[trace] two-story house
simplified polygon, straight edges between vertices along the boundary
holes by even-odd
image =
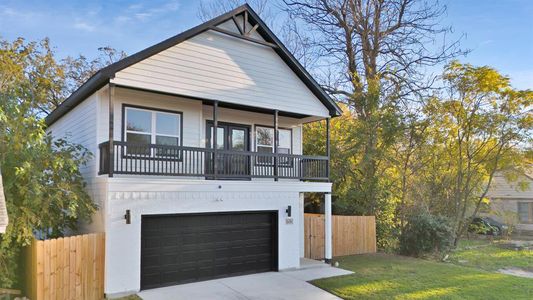
[[[339,108],[247,4],[139,52],[100,70],[45,119],[54,138],[65,137],[88,148],[96,156],[82,170],[90,194],[99,207],[92,223],[85,226],[84,231],[105,232],[105,293],[114,294],[215,278],[299,267],[303,251],[303,192],[324,192],[326,212],[326,260],[331,259],[331,184],[329,180],[329,119],[342,113]],[[302,125],[309,122],[326,122],[328,130],[324,137],[327,150],[323,156],[307,156],[302,153]]]

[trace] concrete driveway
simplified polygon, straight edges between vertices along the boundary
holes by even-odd
[[[305,281],[321,278],[350,274],[353,272],[327,266],[325,267],[314,267],[289,271],[264,273],[220,279],[174,286],[143,291],[138,294],[143,300],[162,299],[217,299],[228,300],[265,299],[318,300],[341,299],[329,293],[312,285]]]

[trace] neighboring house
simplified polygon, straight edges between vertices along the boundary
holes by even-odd
[[[511,214],[511,218],[513,217],[518,218],[516,228],[519,231],[533,233],[533,172],[527,172],[516,180],[510,182],[501,174],[495,176],[493,182],[487,196],[490,200],[491,211],[490,215],[496,219],[503,222],[508,222],[505,218],[505,216]],[[527,185],[527,188],[522,188]]]
[[[2,179],[1,170],[0,171],[0,233],[5,233],[6,228],[8,224],[8,218],[6,205],[3,187],[3,183]]]
[[[247,4],[100,70],[45,119],[54,137],[65,137],[86,147],[96,155],[83,169],[89,193],[100,208],[86,231],[106,232],[105,275],[105,293],[112,294],[222,277],[298,267],[304,252],[303,213],[303,192],[323,192],[326,208],[326,260],[331,259],[331,184],[329,180],[329,119],[341,114],[340,109],[287,50]],[[323,156],[302,156],[302,125],[314,121],[327,122],[326,151]]]

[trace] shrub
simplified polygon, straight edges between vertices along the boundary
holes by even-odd
[[[431,214],[427,212],[422,212],[418,211],[408,216],[406,225],[401,233],[399,243],[401,254],[413,256],[421,256],[426,254],[447,252],[453,244],[453,229],[448,219],[444,217]]]

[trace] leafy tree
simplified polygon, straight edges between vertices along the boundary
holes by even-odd
[[[29,244],[36,233],[49,237],[61,236],[67,229],[75,229],[78,220],[88,221],[96,208],[84,189],[85,184],[79,171],[79,166],[84,164],[91,156],[86,149],[78,145],[71,144],[64,140],[54,140],[46,134],[44,122],[40,118],[41,108],[48,107],[49,102],[62,87],[60,80],[64,73],[53,57],[48,41],[26,43],[23,39],[18,39],[13,42],[0,41],[0,168],[2,172],[7,209],[11,220],[4,234],[0,235],[0,286],[7,287],[17,285],[17,262],[22,247]]]
[[[510,178],[523,171],[526,166],[525,147],[531,144],[533,128],[532,106],[533,102],[533,91],[520,91],[512,88],[508,78],[498,73],[495,69],[488,67],[479,67],[453,62],[446,67],[443,77],[447,92],[429,100],[424,112],[430,117],[431,126],[430,131],[431,139],[428,144],[431,150],[424,155],[432,157],[430,167],[426,173],[436,174],[427,188],[441,204],[429,204],[433,210],[439,210],[452,218],[456,237],[455,242],[465,233],[469,224],[468,220],[477,214],[485,198],[496,172],[502,172]]]
[[[99,54],[95,59],[90,59],[83,55],[74,58],[74,57],[69,56],[61,61],[61,67],[63,68],[65,75],[64,85],[62,91],[62,97],[59,98],[57,103],[54,102],[54,108],[56,107],[86,81],[99,70],[126,57],[127,56],[124,51],[120,51],[108,46],[98,48]]]

